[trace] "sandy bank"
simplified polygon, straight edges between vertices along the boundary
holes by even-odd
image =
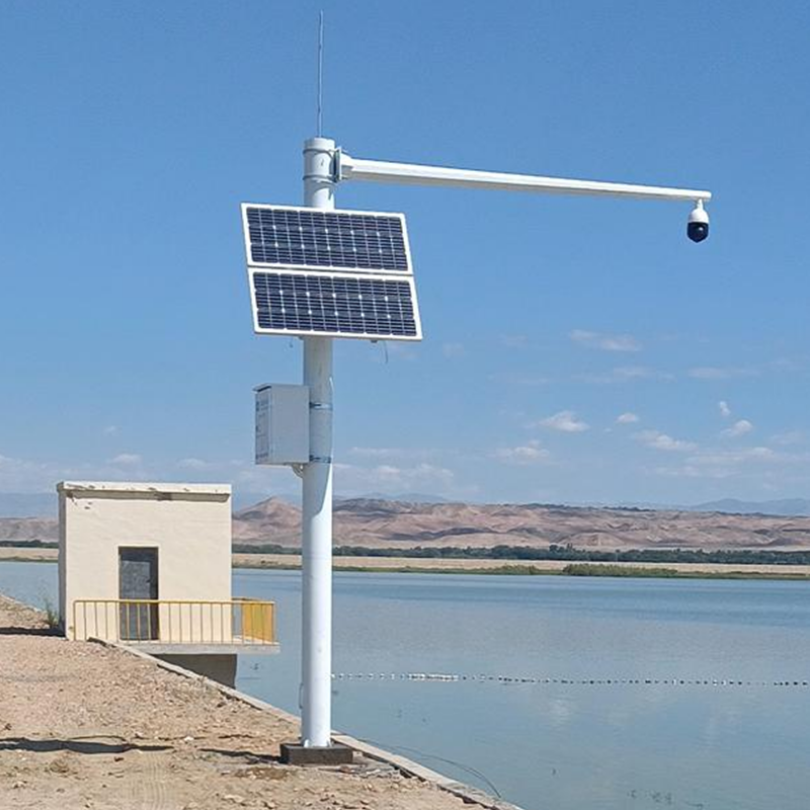
[[[286,810],[315,807],[325,810],[461,810],[465,803],[432,785],[415,778],[407,778],[389,766],[368,759],[336,770],[294,768],[277,763],[279,742],[297,738],[297,724],[230,698],[205,682],[188,680],[121,651],[90,643],[70,642],[48,634],[41,614],[0,596],[0,807],[24,810],[78,810],[224,810],[241,807]]]
[[[571,561],[543,560],[539,561],[491,559],[424,559],[401,557],[333,557],[333,564],[335,569],[394,570],[404,570],[434,572],[474,572],[501,571],[511,568],[523,571],[530,569],[538,573],[560,573],[566,566],[571,565]],[[604,563],[588,563],[595,566],[609,565],[619,567],[674,570],[695,574],[728,574],[735,573],[771,576],[785,575],[810,577],[810,566],[798,565],[755,565],[668,563]],[[237,568],[300,568],[300,555],[260,554],[233,554],[233,565]]]

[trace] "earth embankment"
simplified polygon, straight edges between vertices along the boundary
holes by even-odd
[[[227,696],[206,681],[186,679],[123,651],[92,643],[74,642],[52,635],[40,613],[0,595],[0,808],[20,810],[222,810],[229,808],[288,810],[316,807],[322,810],[462,810],[465,803],[426,781],[406,777],[390,766],[366,759],[340,769],[308,769],[279,764],[279,742],[297,739],[297,724]]]

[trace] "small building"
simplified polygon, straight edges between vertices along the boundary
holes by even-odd
[[[95,638],[127,644],[232,684],[238,653],[276,651],[274,603],[233,598],[231,588],[231,486],[223,485],[99,482],[62,482],[56,487],[59,495],[59,599],[60,621],[67,638],[77,640]]]

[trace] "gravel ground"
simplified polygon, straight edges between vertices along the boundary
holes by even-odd
[[[70,642],[50,634],[41,613],[0,596],[0,809],[5,810],[226,810],[239,807],[290,810],[311,807],[326,810],[462,810],[464,802],[419,779],[406,777],[386,765],[368,760],[336,769],[287,767],[278,763],[279,742],[297,739],[297,725],[229,698],[205,682],[188,680],[126,653],[92,643]]]

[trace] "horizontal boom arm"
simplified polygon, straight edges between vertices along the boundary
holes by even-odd
[[[630,197],[635,198],[708,202],[712,196],[709,191],[606,182],[578,180],[540,176],[473,170],[359,159],[340,153],[337,179],[417,185],[488,189],[563,194]]]

